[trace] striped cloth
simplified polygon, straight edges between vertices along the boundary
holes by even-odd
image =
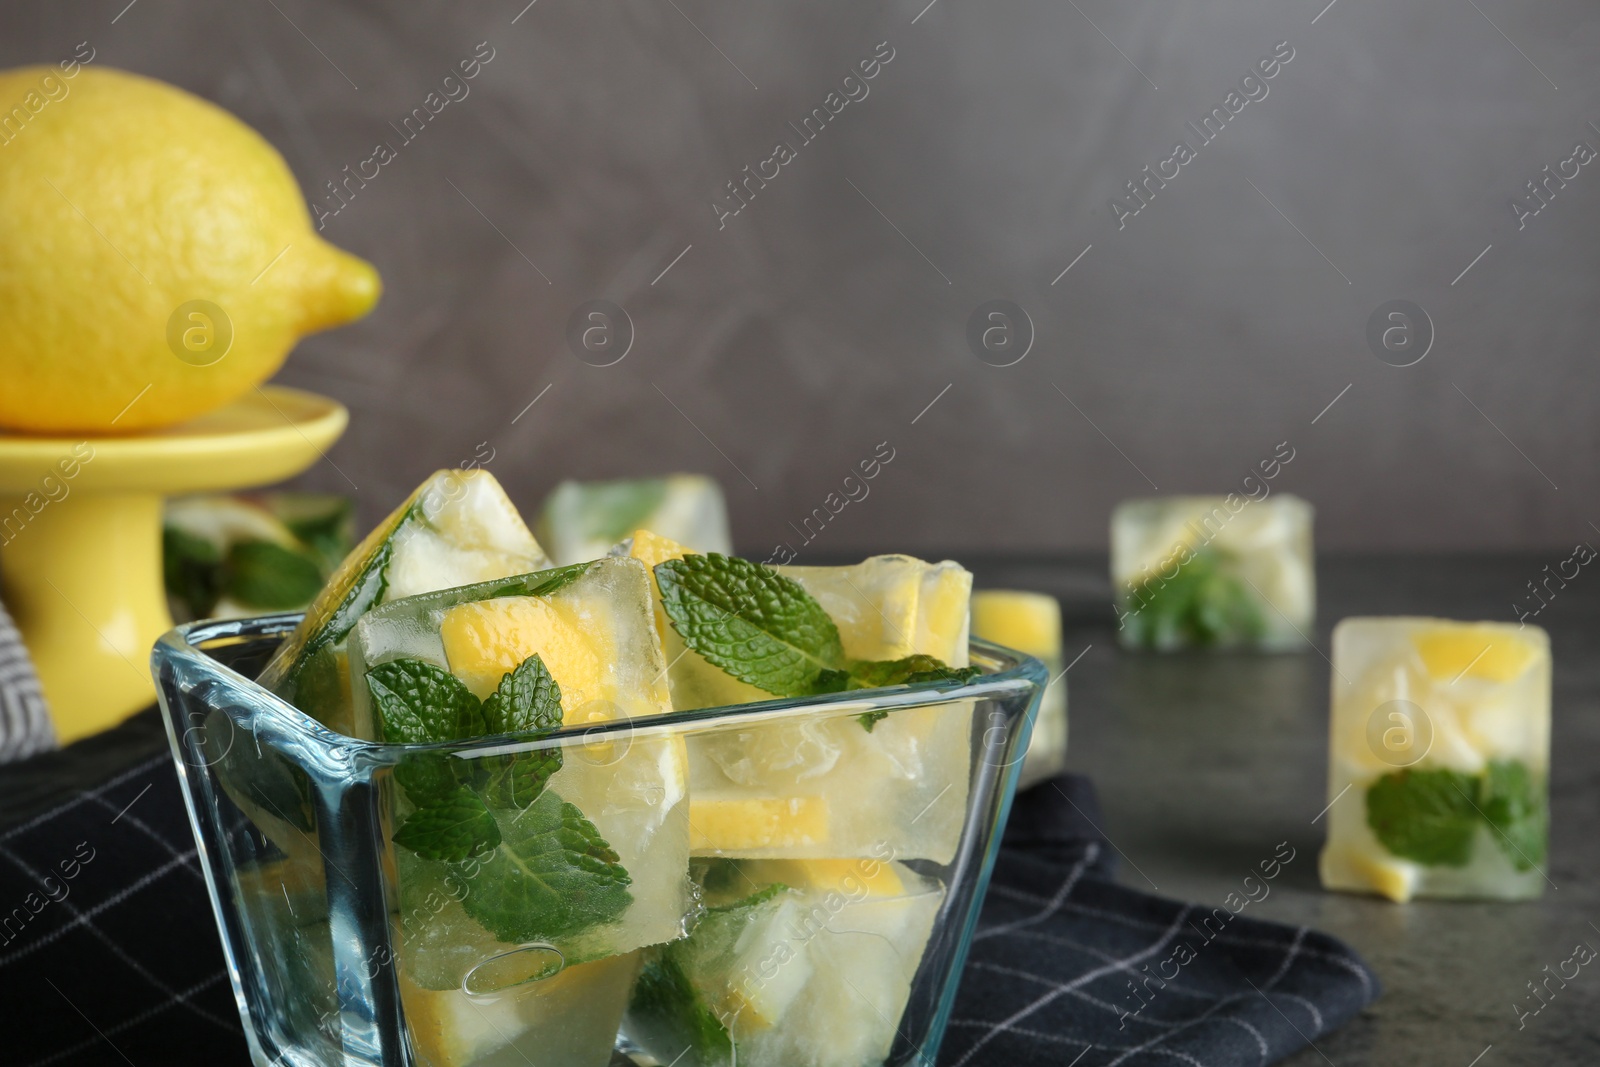
[[[52,722],[30,656],[12,619],[0,602],[0,763],[15,761],[57,747]]]
[[[1347,945],[1316,931],[1229,913],[1230,908],[1168,900],[1117,884],[1091,783],[1068,775],[1018,796],[938,1063],[942,1067],[1264,1067],[1310,1045],[1348,1020],[1379,994],[1377,979]],[[0,1019],[10,1020],[0,1055],[5,1067],[250,1067],[250,1060],[161,720],[153,709],[88,740],[0,771],[0,909],[0,978]]]

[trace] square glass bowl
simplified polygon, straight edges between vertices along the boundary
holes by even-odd
[[[853,1067],[932,1067],[946,1025],[1048,674],[1038,660],[974,639],[970,662],[983,673],[968,683],[932,683],[692,711],[567,728],[538,740],[503,737],[434,745],[379,745],[334,733],[251,681],[300,616],[287,614],[179,627],[156,643],[151,664],[252,1058],[259,1067],[647,1067],[815,1063]],[[599,859],[630,863],[632,903],[617,922],[525,942],[503,916],[520,901],[542,899],[544,908],[605,909],[594,879],[543,869],[538,844],[455,863],[423,861],[394,839],[406,815],[406,776],[445,773],[462,782],[512,781],[515,767],[548,766],[558,753],[563,763],[547,790],[602,790],[583,801],[586,813],[639,811],[640,839],[623,841],[627,820],[611,822]],[[719,754],[762,739],[793,744],[801,769],[777,782],[759,780],[779,829],[745,840],[690,830],[691,783]],[[890,752],[863,797],[827,797],[852,840],[849,860],[829,859],[826,845],[785,849],[784,834],[809,833],[807,758],[834,764],[869,745]],[[766,888],[730,905],[709,887],[760,871]],[[673,782],[646,774],[630,792],[623,768],[675,766],[693,772]],[[660,932],[660,913],[691,936],[667,949],[640,946]],[[862,809],[884,813],[881,840],[863,839]],[[927,757],[939,737],[967,742],[955,759]],[[553,825],[543,841],[571,844],[570,826]],[[940,782],[907,771],[957,767]],[[556,818],[536,802],[524,814]]]

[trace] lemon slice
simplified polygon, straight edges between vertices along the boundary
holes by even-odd
[[[616,657],[607,626],[587,625],[568,604],[548,597],[507,597],[462,604],[448,611],[441,622],[440,635],[451,671],[482,699],[494,692],[502,677],[517,668],[527,657],[537,652],[561,689],[563,707],[581,714],[582,721],[602,721],[615,716],[593,702],[605,697],[606,665]],[[586,606],[586,615],[602,609],[599,603]]]
[[[690,850],[698,854],[743,851],[770,848],[812,847],[825,844],[828,838],[829,809],[827,799],[820,796],[806,796],[739,799],[712,798],[703,796],[690,798]]]
[[[1007,647],[1047,660],[1060,656],[1062,641],[1061,609],[1056,599],[1045,594],[1008,590],[982,590],[971,595],[972,629],[974,633]]]
[[[1497,683],[1509,682],[1520,676],[1538,657],[1538,649],[1507,628],[1485,625],[1455,625],[1420,631],[1413,636],[1413,642],[1429,674],[1436,680],[1450,683],[1461,676]]]
[[[780,859],[744,861],[739,869],[756,883],[765,884],[779,883],[796,888],[838,891],[851,895],[863,894],[873,897],[893,897],[905,893],[905,884],[892,863],[870,858],[849,859],[788,860]]]

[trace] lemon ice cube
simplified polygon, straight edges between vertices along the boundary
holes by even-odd
[[[1315,613],[1311,505],[1295,496],[1280,493],[1258,499],[1238,495],[1159,497],[1124,502],[1114,510],[1111,526],[1111,575],[1120,623],[1119,642],[1127,648],[1239,647],[1279,650],[1303,648]]]
[[[636,989],[626,1025],[628,1035],[665,1063],[679,1056],[680,1067],[791,1067],[870,1067],[889,1054],[944,893],[943,887],[896,862],[869,857],[851,860],[794,860],[720,861],[701,869],[709,911],[687,939],[655,951]]]
[[[462,987],[440,990],[421,987],[402,969],[400,987],[408,1034],[419,1067],[506,1067],[536,1063],[543,1067],[604,1067],[611,1062],[613,1045],[639,965],[637,952],[563,969],[551,976],[481,994],[467,993]]]
[[[446,471],[430,476],[348,555],[307,611],[303,620],[265,668],[259,682],[336,731],[354,734],[346,648],[349,633],[361,616],[379,605],[426,592],[548,568],[549,560],[494,477],[484,470]]]
[[[418,660],[450,672],[480,699],[495,690],[504,675],[537,653],[561,690],[562,726],[593,724],[599,729],[670,711],[665,668],[651,612],[647,572],[639,562],[625,558],[604,558],[591,563],[436,592],[385,605],[360,620],[351,643],[352,677],[363,680],[374,667],[398,659]],[[615,922],[580,930],[556,944],[570,963],[616,954],[679,937],[692,903],[688,879],[689,821],[687,754],[682,737],[637,734],[626,728],[561,748],[562,764],[548,779],[544,791],[577,808],[602,837],[628,875],[631,901]],[[404,896],[407,878],[419,888],[441,865],[396,848]],[[373,716],[368,686],[357,684],[356,719],[371,733]],[[503,836],[510,840],[518,812],[502,820]],[[483,756],[488,774],[509,756]],[[494,878],[489,863],[474,876]]]
[[[980,590],[971,594],[972,628],[973,634],[1040,659],[1046,666],[1052,680],[1043,695],[1019,779],[1021,789],[1064,771],[1068,733],[1067,706],[1067,680],[1062,671],[1062,623],[1060,603],[1053,597],[1041,593],[1010,590]]]
[[[1325,887],[1374,893],[1399,901],[1420,897],[1526,898],[1539,895],[1545,883],[1551,668],[1547,634],[1536,626],[1399,617],[1345,619],[1334,630],[1327,833],[1320,868]]]
[[[677,474],[666,477],[594,482],[563,481],[547,497],[538,526],[539,536],[558,564],[583,562],[605,555],[611,546],[639,527],[687,545],[695,551],[728,554],[732,551],[723,495],[716,481],[701,475]]]
[[[694,849],[700,855],[829,858],[856,856],[887,840],[899,855],[947,862],[954,855],[964,819],[971,757],[971,706],[899,710],[867,730],[853,713],[825,721],[815,717],[708,731],[689,739],[691,778],[696,798],[715,798]],[[971,574],[954,562],[932,563],[892,554],[845,567],[778,567],[818,601],[837,625],[846,658],[890,661],[921,652],[956,667],[968,664]],[[772,700],[772,695],[729,675],[686,647],[661,610],[657,594],[656,613],[667,658],[673,708],[680,710]],[[793,834],[784,823],[774,829],[771,815],[795,796],[814,798],[826,817]],[[630,555],[652,567],[685,554],[685,547],[645,531],[635,532]]]

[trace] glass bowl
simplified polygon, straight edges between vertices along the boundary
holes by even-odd
[[[932,1065],[937,1055],[1047,676],[1040,661],[975,639],[970,645],[975,679],[863,690],[570,727],[534,741],[507,736],[433,745],[379,744],[333,733],[251,680],[299,620],[298,614],[182,625],[156,643],[151,666],[252,1057],[259,1067],[585,1067],[719,1064]],[[432,869],[395,843],[407,774],[447,772],[486,781],[522,760],[563,759],[562,770],[608,784],[639,764],[690,768],[680,787],[635,800],[660,809],[651,824],[688,837],[697,765],[743,743],[787,737],[827,749],[831,738],[893,752],[865,802],[833,796],[838,824],[862,827],[861,809],[884,813],[882,840],[846,860],[816,858],[819,848],[694,852],[695,874],[667,872],[685,891],[674,921],[689,940],[607,956],[588,942],[490,934],[481,925],[488,903],[505,910],[509,884],[581,910],[598,898],[544,871],[536,847],[510,852],[512,873],[496,851]],[[934,736],[967,740],[942,782],[905,771],[932,748]],[[766,889],[730,905],[703,886],[760,869]],[[793,814],[809,802],[804,771],[775,784],[779,807]],[[634,893],[657,877],[631,858]]]

